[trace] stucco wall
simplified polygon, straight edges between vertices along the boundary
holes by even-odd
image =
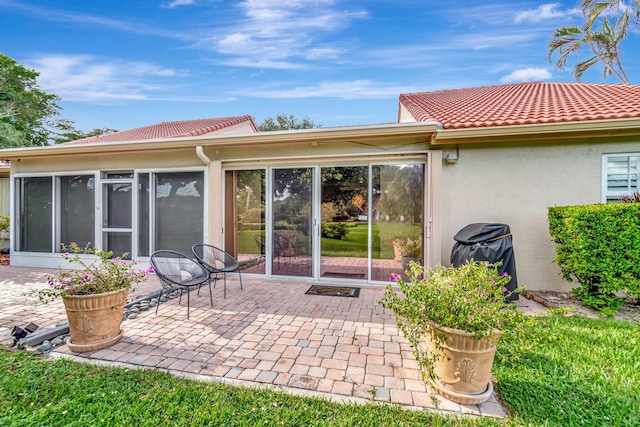
[[[617,142],[575,141],[571,143],[539,143],[527,145],[494,144],[490,145],[460,145],[459,161],[455,164],[443,164],[441,207],[442,217],[442,262],[448,263],[455,233],[469,223],[482,222],[508,223],[512,231],[519,284],[533,290],[540,289],[567,290],[576,285],[560,278],[559,269],[555,263],[555,246],[548,231],[547,210],[548,206],[573,205],[597,203],[601,202],[602,172],[602,153],[640,152],[640,142],[631,140]]]

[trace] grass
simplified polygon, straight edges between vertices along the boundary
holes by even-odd
[[[520,337],[507,337],[501,341],[493,371],[497,379],[497,389],[515,417],[527,425],[640,426],[640,324],[609,319],[590,319],[582,317],[568,317],[554,316],[540,318]]]
[[[343,405],[325,400],[292,396],[285,393],[256,388],[234,387],[216,383],[208,383],[176,378],[166,373],[91,366],[65,360],[46,362],[24,353],[1,351],[0,356],[0,405],[0,426],[126,426],[251,426],[391,426],[414,425],[447,426],[496,426],[496,420],[480,420],[448,418],[425,412],[406,411],[396,406],[372,404],[364,405]]]
[[[537,319],[519,335],[505,335],[501,341],[494,367],[496,387],[511,414],[508,420],[448,417],[425,412],[404,410],[396,406],[372,403],[365,405],[343,405],[320,399],[293,396],[260,388],[245,388],[175,378],[166,373],[91,366],[64,360],[44,361],[23,352],[0,351],[0,426],[57,425],[132,425],[141,426],[174,425],[272,426],[404,426],[422,425],[437,426],[637,426],[640,422],[640,324],[613,320],[554,316]]]
[[[369,255],[367,251],[368,231],[369,225],[352,222],[347,222],[348,232],[344,240],[321,238],[321,256],[340,257],[344,256],[365,258]],[[377,223],[372,225],[372,250],[374,259],[391,259],[394,257],[393,248],[391,242],[392,237],[403,233],[412,232],[419,236],[421,231],[419,226],[397,223]],[[254,234],[264,234],[264,231],[256,230],[247,230],[238,232],[238,252],[246,254],[258,254],[259,249],[254,239]]]

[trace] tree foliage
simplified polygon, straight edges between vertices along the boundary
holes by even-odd
[[[552,40],[548,47],[547,59],[551,61],[554,54],[558,54],[554,68],[558,70],[564,70],[570,56],[579,54],[583,47],[588,47],[593,56],[578,62],[573,67],[572,74],[575,80],[580,81],[585,72],[597,63],[603,64],[603,77],[616,76],[622,83],[630,84],[620,58],[620,45],[627,35],[633,21],[637,27],[640,20],[640,0],[631,1],[628,5],[620,0],[609,1],[589,0],[582,0],[581,9],[584,22],[581,26],[570,26],[558,28],[554,31]]]
[[[59,99],[56,95],[46,93],[39,88],[36,79],[39,74],[35,71],[26,68],[0,52],[0,148],[47,145],[49,132],[46,126],[46,119],[58,115],[60,107],[56,104]]]
[[[287,130],[309,129],[321,127],[321,125],[315,123],[306,116],[300,119],[295,117],[294,115],[278,114],[275,118],[269,117],[264,120],[258,127],[259,131],[264,132]]]
[[[56,144],[67,142],[94,136],[108,134],[119,131],[116,129],[104,127],[105,128],[96,128],[88,132],[84,132],[75,128],[75,124],[72,120],[64,119],[60,119],[54,121],[51,125],[52,129],[50,129],[49,140]]]

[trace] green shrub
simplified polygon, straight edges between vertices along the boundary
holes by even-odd
[[[640,295],[640,204],[598,204],[596,205],[556,207],[549,208],[548,216],[550,233],[556,244],[556,261],[564,278],[570,281],[577,280],[581,286],[573,289],[573,293],[585,304],[598,310],[605,315],[614,315],[622,302],[616,294],[621,291],[637,299]]]
[[[261,208],[251,208],[238,215],[240,221],[247,223],[259,223],[263,222],[264,218],[263,209]]]
[[[264,223],[239,223],[239,227],[240,231],[245,230],[262,230],[266,227]]]
[[[10,224],[10,220],[9,216],[4,215],[0,215],[0,231],[9,231]]]
[[[322,237],[339,240],[344,240],[346,237],[348,231],[346,223],[323,223],[321,227],[321,233]]]

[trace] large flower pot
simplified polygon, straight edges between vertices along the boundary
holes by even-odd
[[[419,258],[417,257],[401,256],[400,261],[402,266],[404,270],[407,270],[411,261],[418,262],[419,262]]]
[[[478,404],[484,402],[490,398],[493,392],[493,387],[491,381],[491,371],[500,332],[496,331],[489,336],[478,339],[474,333],[468,333],[461,330],[433,325],[432,327],[435,334],[429,332],[425,341],[426,348],[429,353],[437,356],[433,369],[433,373],[429,377],[429,384],[442,396],[454,402],[465,404]]]
[[[393,241],[392,244],[394,252],[394,261],[400,261],[401,259],[401,255],[400,246],[398,242],[397,241]]]
[[[93,295],[62,296],[70,328],[70,337],[67,343],[70,349],[75,352],[84,352],[93,351],[107,347],[119,341],[123,334],[121,327],[126,300],[129,290],[124,289],[116,291]]]

